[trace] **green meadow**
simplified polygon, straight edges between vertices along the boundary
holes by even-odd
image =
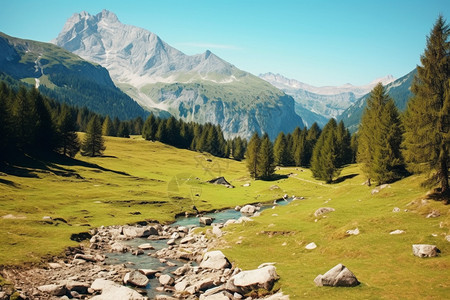
[[[7,166],[0,177],[0,265],[20,265],[43,262],[47,257],[60,255],[66,247],[79,245],[70,239],[72,235],[103,225],[123,224],[147,221],[172,222],[177,214],[193,210],[193,206],[204,212],[248,203],[271,202],[287,194],[305,198],[284,206],[266,210],[252,222],[229,226],[219,246],[231,261],[243,269],[254,268],[265,262],[275,262],[280,279],[276,286],[295,299],[307,298],[336,299],[401,299],[408,298],[443,299],[449,296],[450,244],[444,239],[450,232],[449,208],[439,201],[425,200],[427,190],[420,185],[424,178],[420,176],[412,176],[392,184],[376,193],[370,193],[375,187],[363,186],[364,178],[356,164],[344,168],[338,183],[328,185],[314,179],[308,169],[296,168],[282,168],[277,171],[278,179],[271,181],[250,180],[245,162],[217,158],[204,154],[175,148],[156,142],[145,141],[138,137],[127,139],[107,137],[105,156],[90,158],[77,155],[75,160],[60,158],[43,159],[23,158]],[[318,274],[323,274],[338,263],[343,263],[353,272],[362,284],[354,288],[336,288],[316,287],[313,281]],[[442,252],[438,258],[421,259],[413,256],[411,246],[418,243],[436,244]],[[230,189],[205,182],[223,175],[236,188]],[[335,211],[316,218],[313,213],[320,207],[333,207]],[[318,245],[315,250],[306,250],[304,246],[313,241]],[[346,235],[346,230],[360,229],[360,234],[355,236]],[[442,214],[436,218],[425,218],[434,209]],[[389,235],[395,229],[405,230],[403,235]],[[393,212],[394,207],[400,208],[400,212]]]

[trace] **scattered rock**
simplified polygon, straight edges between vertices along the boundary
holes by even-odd
[[[239,205],[235,207],[235,211],[240,211],[241,209],[241,205],[240,207]]]
[[[48,263],[48,266],[52,269],[58,269],[62,268],[62,265],[58,263]]]
[[[314,214],[315,217],[317,217],[324,214],[335,211],[335,209],[330,207],[322,207],[318,209],[317,209]]]
[[[164,274],[159,277],[159,281],[162,286],[170,286],[174,284],[174,278],[169,275],[165,274]]]
[[[138,271],[133,271],[126,273],[123,279],[124,284],[128,284],[139,287],[146,287],[149,282],[149,280],[146,275],[145,275]]]
[[[59,285],[55,284],[50,284],[48,285],[43,285],[38,287],[38,290],[45,293],[55,296],[62,296],[66,294],[67,290],[65,286],[60,284]]]
[[[97,291],[102,291],[101,295],[94,296],[91,300],[109,300],[113,299],[130,300],[147,300],[148,298],[141,295],[134,290],[124,286],[119,285],[112,281],[108,280],[100,279],[96,279],[91,286],[91,288]]]
[[[246,183],[242,186],[244,187],[248,187],[252,184],[249,183]]]
[[[138,248],[144,250],[154,250],[154,247],[149,243],[145,243],[140,245],[139,244]]]
[[[158,270],[148,269],[139,269],[138,271],[144,275],[148,277],[153,277],[156,273],[160,272]]]
[[[439,255],[437,254],[441,252],[435,245],[421,244],[415,244],[413,245],[412,246],[413,254],[418,257],[424,258],[427,257],[434,257]]]
[[[251,270],[247,271],[243,271],[232,276],[226,285],[227,290],[234,292],[237,292],[241,294],[245,294],[253,290],[262,289],[271,290],[275,281],[279,279],[279,277],[276,272],[276,268],[270,265],[259,269]]]
[[[256,207],[252,205],[246,205],[240,209],[240,212],[243,214],[249,215],[253,215],[256,211]]]
[[[433,210],[433,211],[429,213],[426,217],[427,218],[435,218],[440,216],[440,212],[436,210]]]
[[[191,236],[188,236],[184,237],[184,238],[180,240],[180,244],[186,244],[191,243],[195,241],[195,237]]]
[[[80,294],[86,294],[88,293],[88,289],[91,285],[89,283],[76,281],[66,281],[65,284],[64,284],[67,290],[72,292],[76,292]]]
[[[229,183],[224,177],[220,177],[213,179],[207,182],[209,183],[218,185],[222,185],[228,188],[234,188],[234,186]]]
[[[217,226],[213,226],[212,231],[212,233],[218,237],[221,237],[222,235],[223,234],[221,229]]]
[[[213,218],[209,217],[200,217],[199,220],[200,224],[209,225],[211,225],[213,221]]]
[[[396,213],[400,212],[400,208],[396,207],[393,207],[395,208],[391,211],[395,213]]]
[[[348,230],[347,229],[346,234],[351,235],[359,235],[360,233],[359,229],[357,228],[356,228],[352,230]]]
[[[352,272],[343,265],[339,264],[334,267],[322,275],[318,275],[314,280],[317,286],[322,286],[343,287],[353,287],[359,285],[360,283]]]
[[[450,235],[446,235],[445,239],[446,239],[447,242],[450,242]]]
[[[405,231],[403,230],[396,229],[398,230],[391,231],[390,234],[392,235],[396,235],[405,233]]]
[[[309,243],[309,244],[305,246],[305,249],[312,250],[318,247],[317,246],[314,242],[313,242]]]
[[[216,269],[223,269],[229,267],[230,267],[230,263],[223,253],[221,251],[217,250],[216,251],[212,251],[205,253],[201,262],[200,265],[201,268]]]

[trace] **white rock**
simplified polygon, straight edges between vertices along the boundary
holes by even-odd
[[[441,252],[440,251],[435,245],[421,244],[415,244],[413,245],[412,246],[413,254],[416,256],[423,258],[428,257],[434,257],[439,255],[437,254]]]
[[[400,212],[400,208],[396,207],[393,207],[395,208],[391,211],[395,213],[396,213]]]
[[[38,290],[42,292],[47,293],[54,296],[62,296],[66,294],[66,288],[64,285],[50,284],[48,285],[43,285],[38,287]]]
[[[317,246],[314,242],[313,242],[309,243],[309,244],[305,246],[305,249],[312,250],[318,247]]]
[[[231,277],[229,281],[229,285],[236,287],[240,290],[234,290],[231,292],[239,292],[241,291],[245,293],[249,292],[249,291],[262,288],[267,290],[271,290],[275,281],[279,279],[279,277],[276,272],[276,268],[270,265],[259,269],[251,270],[247,271],[243,271]]]
[[[315,217],[317,217],[324,214],[331,212],[334,212],[335,210],[334,208],[328,207],[322,207],[318,209],[317,209],[314,214]]]
[[[226,268],[230,266],[230,264],[228,260],[225,256],[220,250],[215,250],[217,251],[211,251],[204,254],[201,264],[200,265],[201,268],[215,269],[217,270]]]
[[[240,212],[243,214],[249,215],[253,215],[256,211],[256,207],[252,205],[246,205],[240,209]]]
[[[323,286],[344,287],[352,287],[360,284],[354,274],[342,264],[338,264],[323,275],[318,275],[314,280],[317,286]]]
[[[213,226],[212,231],[212,233],[218,237],[221,237],[223,234],[221,229],[217,226]]]
[[[138,248],[144,250],[152,250],[155,248],[149,243],[145,243],[140,245],[139,244]]]
[[[165,274],[164,274],[159,277],[159,281],[162,286],[169,286],[174,284],[174,278],[169,275]]]
[[[392,235],[396,235],[406,233],[404,232],[406,231],[402,230],[396,229],[398,230],[395,230],[389,233]]]
[[[359,229],[357,228],[356,228],[352,230],[348,230],[347,229],[346,234],[351,235],[359,235],[360,233]]]

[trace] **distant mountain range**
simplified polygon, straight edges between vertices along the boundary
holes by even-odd
[[[57,100],[81,107],[85,106],[94,111],[123,119],[129,119],[139,116],[144,118],[149,114],[132,99],[115,86],[106,69],[97,64],[89,63],[73,53],[51,44],[15,38],[0,32],[0,77],[8,76],[18,83],[26,83],[38,87],[42,93]]]
[[[414,70],[402,77],[386,85],[386,89],[388,93],[393,99],[397,107],[400,111],[404,111],[407,107],[407,103],[412,94],[410,89],[414,78],[417,72],[417,69]],[[342,120],[347,128],[352,132],[356,132],[365,108],[366,104],[369,94],[367,94],[360,98],[351,106],[347,109],[340,115],[337,118],[338,121]]]
[[[317,87],[292,79],[287,78],[280,74],[266,73],[258,76],[265,80],[294,98],[296,103],[295,106],[296,112],[301,115],[306,125],[310,126],[314,121],[322,126],[331,118],[336,118],[348,108],[354,104],[359,98],[370,92],[373,87],[380,81],[385,85],[395,80],[392,75],[376,79],[370,83],[362,86],[354,86],[350,84],[346,84],[341,86],[329,86]]]
[[[304,127],[302,118],[294,112],[294,99],[265,81],[249,73],[239,69],[208,51],[202,54],[189,56],[168,45],[155,34],[144,29],[129,25],[122,24],[114,13],[104,10],[95,16],[84,12],[73,15],[66,23],[62,31],[53,42],[58,45],[88,60],[99,64],[108,69],[115,84],[149,111],[160,110],[168,111],[176,117],[186,121],[207,122],[220,124],[226,136],[231,137],[238,135],[249,138],[254,132],[268,133],[273,140],[280,131],[290,132],[297,126]]]

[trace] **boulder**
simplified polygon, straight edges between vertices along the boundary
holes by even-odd
[[[200,265],[201,268],[216,269],[216,270],[223,269],[230,267],[230,263],[223,253],[221,251],[217,250],[216,251],[212,251],[205,253],[201,262]]]
[[[91,300],[109,300],[113,299],[130,300],[148,300],[148,298],[141,295],[137,292],[127,287],[119,285],[112,281],[103,279],[96,279],[91,286],[92,289],[96,291],[102,291],[101,295],[94,296]]]
[[[400,212],[400,208],[396,207],[393,207],[395,208],[391,211],[395,213],[396,213]]]
[[[176,283],[174,287],[177,292],[181,292],[185,291],[185,290],[188,285],[188,281],[187,280],[183,280],[181,281],[177,283]]]
[[[195,242],[195,237],[193,236],[189,236],[189,235],[180,240],[180,244],[185,244]]]
[[[213,226],[212,231],[212,233],[218,237],[221,237],[222,235],[223,234],[221,229],[217,226]]]
[[[200,217],[199,220],[200,224],[209,225],[211,225],[213,221],[213,218],[209,217]]]
[[[261,289],[271,290],[275,282],[279,277],[276,272],[276,268],[271,265],[261,268],[253,270],[243,271],[232,276],[227,283],[227,289],[230,291],[245,294],[253,290]]]
[[[221,291],[221,292],[211,295],[204,297],[200,297],[200,300],[227,300],[232,299],[229,297],[229,293],[225,292],[226,291]]]
[[[234,188],[234,186],[229,183],[224,177],[220,177],[213,179],[207,182],[209,183],[218,185],[222,185],[228,188]]]
[[[242,207],[238,205],[235,207],[235,211],[240,211]]]
[[[315,217],[317,217],[324,214],[335,211],[335,209],[330,207],[322,207],[318,209],[317,209],[314,214]]]
[[[95,257],[96,256],[91,255],[81,254],[76,254],[74,257],[74,259],[80,259],[91,262],[95,262],[97,261]]]
[[[91,286],[89,283],[76,281],[66,281],[65,284],[66,289],[71,292],[74,291],[80,294],[87,294],[88,292],[89,287]]]
[[[156,273],[160,272],[158,270],[148,269],[139,269],[138,271],[144,275],[148,277],[153,277]]]
[[[123,244],[119,242],[116,242],[111,245],[111,251],[114,252],[118,252],[123,253],[128,251],[128,247]]]
[[[353,287],[359,285],[360,283],[352,272],[343,265],[342,264],[338,264],[323,275],[318,275],[314,280],[317,286],[322,286],[343,287]]]
[[[412,246],[413,254],[418,257],[424,258],[427,257],[434,257],[439,255],[437,254],[441,252],[435,245],[421,244],[415,244],[413,245]]]
[[[138,248],[144,250],[154,250],[154,247],[149,243],[145,243],[140,245],[139,244]]]
[[[243,214],[249,215],[253,215],[257,210],[255,206],[253,205],[246,205],[240,209],[240,212]]]
[[[124,235],[129,238],[147,237],[151,235],[158,235],[158,230],[153,226],[142,227],[126,226],[128,227],[123,227],[123,235]]]
[[[164,274],[159,277],[159,281],[162,286],[170,286],[174,284],[174,278],[169,275],[165,274]]]
[[[55,296],[62,296],[66,294],[67,290],[65,286],[60,284],[61,285],[54,284],[51,284],[47,285],[43,285],[38,287],[38,290],[44,293],[46,293]]]
[[[123,279],[124,284],[128,284],[139,287],[146,287],[149,282],[149,280],[146,275],[145,275],[140,272],[135,270],[136,271],[133,271],[126,273]]]
[[[309,244],[305,246],[305,249],[312,250],[318,247],[317,246],[314,242],[313,242],[309,243]]]
[[[279,292],[277,293],[267,297],[263,298],[265,300],[290,300],[289,295],[285,295],[281,292]]]

